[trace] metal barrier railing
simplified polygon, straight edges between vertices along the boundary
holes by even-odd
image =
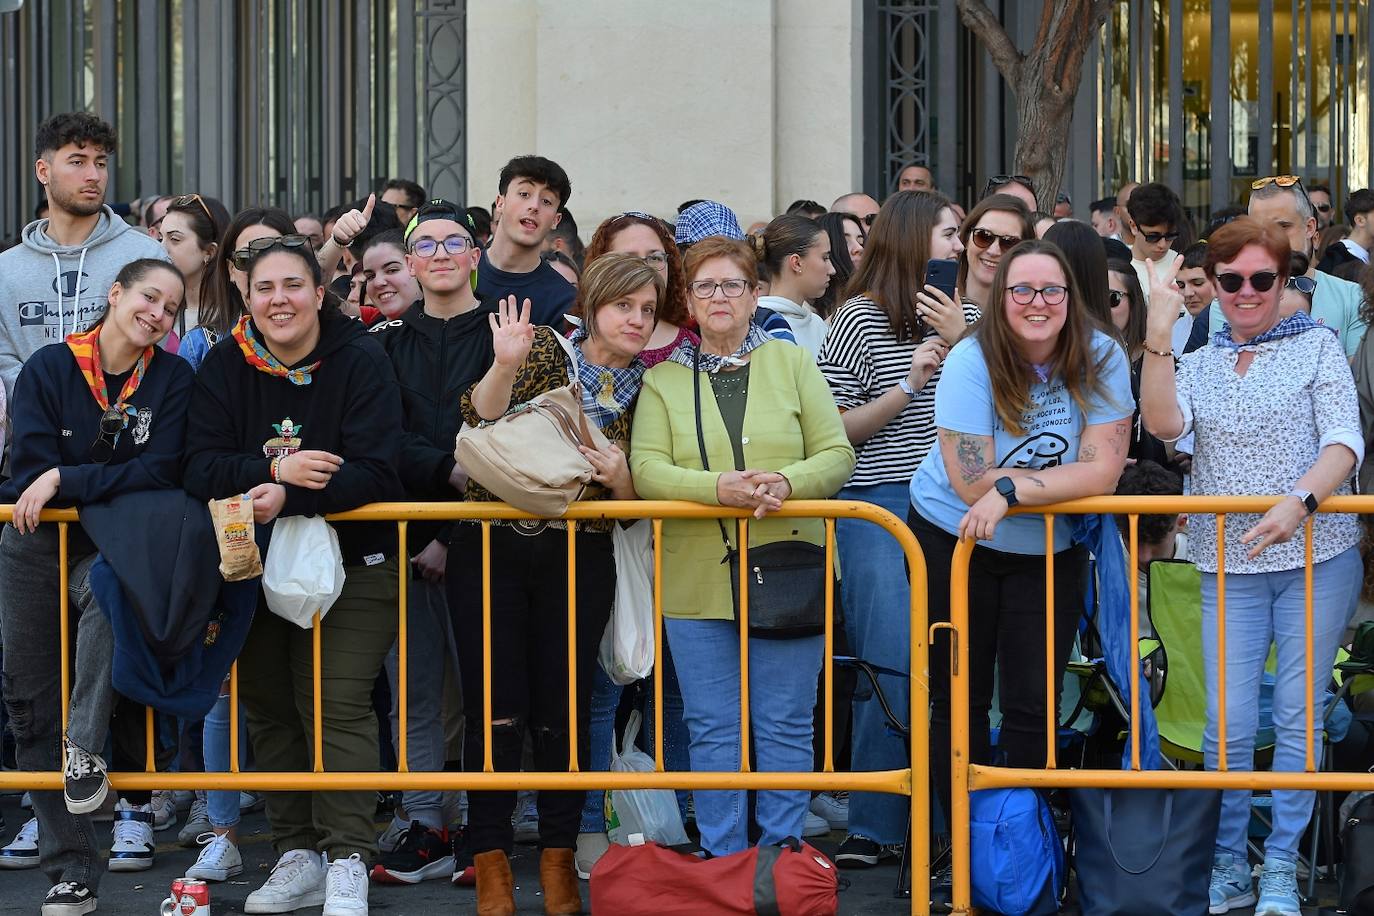
[[[864,502],[832,500],[788,501],[770,517],[825,519],[827,573],[833,572],[836,519],[854,519],[878,525],[895,538],[904,552],[911,582],[910,633],[910,767],[903,769],[869,772],[835,772],[833,764],[833,575],[827,575],[823,695],[825,712],[824,761],[822,772],[752,772],[749,764],[748,584],[747,545],[749,512],[676,501],[605,501],[574,503],[566,513],[568,545],[568,613],[569,769],[567,773],[495,772],[492,757],[490,608],[491,604],[491,523],[500,520],[528,520],[534,517],[501,503],[378,503],[328,517],[331,522],[395,521],[398,531],[399,555],[404,561],[407,527],[410,521],[467,521],[481,524],[483,560],[483,718],[485,759],[482,772],[410,772],[407,749],[408,675],[406,609],[409,563],[400,562],[398,600],[397,772],[326,772],[324,768],[320,656],[322,628],[317,614],[313,629],[313,773],[239,772],[237,663],[230,671],[230,773],[169,773],[156,771],[152,709],[147,710],[145,772],[110,772],[110,783],[119,789],[217,789],[265,791],[384,790],[570,790],[693,789],[865,791],[909,796],[911,817],[912,913],[927,913],[929,876],[928,715],[926,600],[926,566],[917,541],[905,522],[880,507]],[[662,655],[663,649],[662,579],[663,519],[736,519],[742,551],[740,570],[741,767],[739,772],[664,771]],[[596,664],[596,660],[576,658],[576,538],[578,521],[652,519],[654,539],[655,721],[654,773],[579,772],[577,757],[577,664]],[[44,510],[40,520],[58,524],[60,567],[60,635],[62,724],[65,732],[71,685],[67,550],[69,525],[78,519],[76,510]],[[61,772],[0,771],[0,789],[61,789]],[[0,504],[0,523],[11,519],[13,506]]]
[[[1046,768],[1028,769],[973,764],[970,760],[969,567],[975,542],[961,539],[954,553],[950,582],[950,625],[957,635],[951,661],[951,827],[954,913],[972,912],[969,836],[970,793],[983,789],[1014,787],[1057,788],[1114,788],[1374,790],[1374,773],[1318,772],[1314,751],[1312,519],[1295,536],[1305,538],[1306,666],[1306,757],[1304,771],[1228,771],[1226,762],[1225,521],[1227,513],[1265,513],[1284,497],[1110,497],[1083,499],[1040,507],[1014,509],[1012,513],[1045,515],[1046,571]],[[1139,721],[1141,668],[1136,652],[1140,639],[1139,593],[1137,588],[1138,520],[1142,514],[1208,513],[1217,515],[1217,629],[1219,770],[1141,770]],[[1055,700],[1059,676],[1054,660],[1054,517],[1096,513],[1126,515],[1128,524],[1131,665],[1129,683],[1131,769],[1062,769],[1057,766],[1058,707]],[[1374,513],[1374,496],[1329,497],[1317,510],[1322,513]]]

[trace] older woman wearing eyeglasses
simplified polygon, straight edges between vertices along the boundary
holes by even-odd
[[[1333,514],[1310,518],[1323,498],[1351,492],[1350,478],[1364,451],[1354,382],[1337,335],[1301,311],[1281,319],[1279,300],[1289,273],[1289,242],[1277,226],[1242,216],[1210,236],[1204,270],[1215,283],[1225,324],[1206,346],[1181,358],[1176,373],[1168,336],[1183,301],[1173,282],[1178,259],[1151,284],[1141,403],[1145,427],[1166,442],[1194,433],[1193,492],[1198,495],[1264,495],[1282,498],[1263,516],[1238,512],[1225,516],[1225,555],[1219,555],[1216,517],[1206,512],[1192,516],[1191,557],[1202,572],[1202,635],[1208,690],[1204,746],[1207,768],[1218,769],[1220,732],[1218,607],[1220,572],[1225,574],[1226,768],[1235,771],[1252,770],[1261,675],[1272,644],[1278,645],[1277,680],[1273,691],[1274,771],[1300,771],[1322,726],[1322,709],[1306,709],[1307,689],[1321,696],[1340,638],[1355,607],[1362,576],[1357,517]],[[1313,792],[1273,790],[1273,822],[1260,881],[1257,914],[1299,914],[1296,868],[1298,844],[1311,815]],[[1255,903],[1246,851],[1251,792],[1224,792],[1210,888],[1212,913]],[[1306,603],[1304,524],[1312,525],[1312,604]],[[1312,657],[1306,657],[1308,627],[1312,634]]]
[[[752,509],[758,520],[749,525],[750,549],[790,539],[822,544],[824,536],[820,520],[767,519],[788,498],[827,498],[839,489],[854,467],[855,455],[821,373],[807,350],[773,339],[753,322],[757,283],[755,254],[741,242],[714,236],[693,245],[686,258],[690,308],[701,329],[701,345],[684,345],[646,375],[634,420],[630,460],[638,495],[651,499],[683,498],[709,505]],[[740,637],[726,552],[739,540],[732,527],[710,519],[664,521],[663,606],[669,642],[682,690],[694,771],[738,771],[742,754],[740,727]],[[817,628],[814,635],[772,634],[783,638],[751,638],[748,642],[753,746],[760,771],[809,771],[812,767],[812,719],[824,640]],[[714,855],[726,855],[748,847],[749,809],[744,791],[699,791],[694,793],[702,846]],[[756,815],[765,845],[801,835],[810,796],[806,791],[759,792]]]
[[[59,533],[55,525],[38,523],[45,506],[81,506],[131,492],[177,487],[180,479],[180,459],[194,375],[187,364],[157,346],[171,330],[185,293],[182,275],[163,260],[141,259],[123,267],[110,290],[107,309],[93,328],[38,350],[24,365],[16,381],[9,479],[0,489],[0,503],[15,503],[13,521],[0,532],[0,633],[4,646],[5,701],[13,713],[19,767],[30,771],[64,771],[64,792],[33,792],[34,809],[42,827],[41,865],[55,883],[43,909],[93,900],[105,865],[90,817],[109,791],[103,754],[115,697],[111,682],[113,634],[109,620],[95,602],[89,580],[97,549],[80,525],[71,525],[68,549],[70,602],[74,611],[76,660],[66,733],[62,734],[57,647],[60,598]],[[153,819],[149,793],[126,793],[117,813],[111,869],[130,870],[152,867]]]

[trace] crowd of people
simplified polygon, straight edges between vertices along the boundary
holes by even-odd
[[[379,501],[496,500],[454,457],[455,436],[574,381],[599,443],[582,449],[594,476],[585,499],[679,499],[752,511],[749,547],[825,543],[821,522],[770,517],[789,499],[841,498],[872,503],[908,520],[926,558],[929,619],[949,619],[951,557],[960,538],[974,538],[970,595],[972,761],[1034,768],[1045,764],[1045,521],[1008,510],[1115,492],[1285,495],[1268,514],[1225,517],[1226,691],[1217,691],[1217,522],[1195,515],[1185,549],[1176,519],[1141,518],[1140,561],[1186,556],[1203,573],[1201,639],[1209,677],[1206,765],[1218,768],[1218,696],[1226,696],[1226,767],[1252,767],[1261,668],[1276,643],[1275,768],[1301,769],[1307,752],[1302,525],[1328,495],[1351,492],[1374,418],[1374,356],[1362,344],[1374,307],[1374,192],[1353,190],[1334,226],[1331,192],[1286,175],[1256,180],[1248,200],[1197,225],[1167,184],[1132,182],[1076,220],[1071,200],[1018,175],[997,175],[968,207],[940,193],[927,166],[908,166],[886,200],[848,193],[827,207],[806,199],[745,232],[725,202],[692,199],[671,215],[629,211],[600,221],[584,246],[570,210],[570,176],[547,157],[519,155],[502,168],[491,208],[432,198],[406,178],[316,216],[254,205],[233,213],[210,195],[157,196],[118,209],[105,201],[115,131],[89,113],[53,116],[38,128],[34,168],[45,202],[0,261],[1,501],[14,507],[0,537],[0,612],[4,705],[20,769],[63,772],[63,791],[32,791],[33,816],[0,852],[0,868],[41,867],[51,881],[44,916],[93,912],[103,872],[150,869],[156,836],[189,807],[180,840],[203,848],[187,877],[223,882],[243,872],[236,827],[249,794],[110,791],[107,771],[140,768],[151,740],[161,769],[230,770],[229,684],[216,684],[204,716],[160,716],[149,739],[142,707],[115,690],[112,671],[127,633],[109,606],[136,576],[188,576],[219,610],[205,646],[239,628],[240,766],[307,773],[315,763],[311,633],[271,611],[257,585],[236,591],[194,557],[120,570],[130,544],[155,556],[191,505],[244,496],[266,549],[277,520],[341,512]],[[608,769],[623,711],[654,699],[613,681],[596,661],[617,590],[613,522],[582,522],[575,533],[576,627],[568,632],[567,525],[558,519],[492,524],[412,522],[402,545],[391,523],[334,524],[346,581],[320,625],[324,770],[373,771],[396,765],[399,571],[406,567],[409,771]],[[321,906],[326,916],[367,914],[369,883],[475,885],[477,913],[512,914],[514,843],[536,842],[545,912],[582,912],[580,885],[610,843],[599,792],[408,791],[388,801],[389,825],[376,832],[377,792],[268,792],[264,803],[279,861],[244,903],[248,914]],[[811,771],[831,730],[839,770],[905,768],[908,754],[869,684],[848,685],[830,720],[816,704],[825,641],[817,628],[756,630],[748,642],[750,735],[740,735],[740,632],[732,584],[733,526],[687,518],[663,522],[664,742],[669,770],[735,771],[747,746],[759,771]],[[679,792],[679,811],[712,857],[798,836],[844,831],[835,862],[856,869],[896,859],[909,835],[905,801],[879,793]],[[874,525],[844,518],[837,523],[837,639],[844,650],[890,672],[908,672],[910,586],[899,545]],[[1313,795],[1278,791],[1257,893],[1246,857],[1249,793],[1226,793],[1210,888],[1212,913],[1259,903],[1260,914],[1299,914],[1295,858]],[[1325,514],[1313,523],[1316,692],[1357,608],[1364,578],[1358,518]],[[1063,672],[1089,589],[1092,543],[1063,515],[1054,525],[1053,663]],[[950,811],[950,672],[931,663],[933,796]],[[72,691],[61,709],[58,607],[64,582],[73,612]],[[58,531],[40,512],[77,506],[61,574]],[[909,710],[908,675],[877,679],[890,709]],[[576,660],[576,745],[569,730],[569,649]],[[114,819],[110,846],[94,834],[101,813]],[[483,720],[484,665],[490,665],[490,721]],[[943,632],[930,658],[948,657]]]

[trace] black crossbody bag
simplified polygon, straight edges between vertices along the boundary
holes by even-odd
[[[787,540],[748,548],[748,621],[750,634],[756,638],[785,639],[819,635],[824,632],[825,598],[825,548],[803,541]],[[731,545],[722,521],[717,518],[726,551],[722,564],[729,563],[736,621],[740,612],[740,553]],[[700,351],[699,346],[694,350],[694,398],[696,433],[703,469],[710,470],[704,439],[701,414]]]

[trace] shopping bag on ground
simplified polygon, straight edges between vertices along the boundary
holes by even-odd
[[[643,518],[626,529],[617,522],[612,532],[616,570],[616,586],[613,608],[600,644],[599,661],[603,669],[614,683],[624,686],[646,677],[652,672],[655,656],[655,632],[653,612],[652,522]]]
[[[310,629],[315,612],[322,618],[342,593],[345,576],[337,534],[321,516],[289,516],[277,520],[272,531],[262,578],[262,584],[269,610],[305,629]]]
[[[631,835],[642,834],[642,842],[653,842],[668,846],[682,845],[689,842],[682,823],[675,792],[664,789],[638,789],[634,790],[610,790],[605,793],[605,814],[609,839],[613,843],[629,846]],[[610,772],[654,772],[654,760],[634,745],[642,722],[642,714],[637,710],[630,714],[620,750],[612,749]]]

